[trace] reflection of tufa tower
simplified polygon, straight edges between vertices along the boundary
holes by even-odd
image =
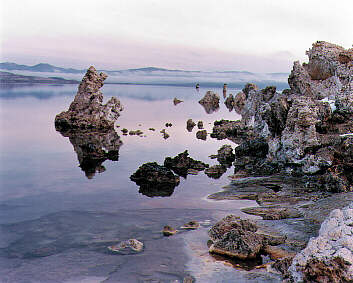
[[[108,131],[84,131],[80,130],[61,132],[62,136],[68,137],[76,152],[80,167],[85,173],[88,179],[92,179],[96,172],[101,173],[105,171],[105,167],[101,164],[108,159],[114,161],[118,161],[119,155],[119,149],[122,144],[120,138],[116,132],[113,129]]]

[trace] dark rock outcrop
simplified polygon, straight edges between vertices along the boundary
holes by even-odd
[[[205,130],[200,130],[196,132],[196,137],[197,139],[206,140],[207,138],[207,131]]]
[[[229,94],[229,95],[226,99],[224,103],[227,108],[229,111],[230,113],[233,109],[235,104],[235,102],[234,98],[232,94]]]
[[[204,127],[203,122],[202,121],[198,121],[197,125],[198,129],[203,129]]]
[[[206,169],[205,170],[205,174],[209,177],[215,179],[219,179],[227,170],[227,168],[223,165],[214,165]]]
[[[166,157],[164,161],[164,166],[172,170],[177,174],[185,178],[188,174],[190,168],[191,169],[199,171],[203,171],[204,169],[209,167],[209,165],[197,160],[192,159],[189,155],[187,150],[183,151],[185,152],[179,154],[173,158],[169,157]]]
[[[245,105],[246,98],[246,94],[244,92],[240,92],[234,97],[233,102],[233,107],[238,114],[242,114],[241,113]]]
[[[262,254],[267,254],[266,250],[271,251],[273,250],[271,245],[277,245],[283,243],[283,241],[278,241],[270,236],[260,233],[259,233],[257,225],[253,222],[249,220],[243,220],[233,215],[228,215],[213,226],[208,232],[209,236],[213,242],[209,248],[209,252],[236,258],[241,260],[245,260],[258,258]]]
[[[211,114],[219,109],[219,102],[220,98],[219,95],[211,91],[207,91],[205,95],[199,102],[204,108],[207,114]]]
[[[195,121],[194,123],[192,119],[188,119],[187,122],[186,129],[187,127],[188,132],[192,132],[193,129],[196,125]]]
[[[108,77],[103,73],[98,74],[95,68],[92,65],[87,71],[78,88],[78,91],[68,110],[58,114],[55,118],[55,124],[56,128],[62,131],[70,129],[114,129],[114,124],[123,108],[120,102],[117,98],[113,97],[105,104],[102,104],[103,100],[103,95],[100,89],[103,85],[104,80]]]
[[[174,175],[172,171],[166,167],[158,165],[156,162],[147,163],[140,166],[136,172],[130,176],[130,179],[140,186],[139,192],[149,197],[160,196],[170,196],[174,192],[174,188],[179,185],[180,179],[179,177]]]
[[[235,159],[235,154],[233,153],[233,149],[231,145],[223,145],[218,151],[217,156],[217,160],[220,164],[225,166],[227,167],[231,167],[232,163]]]

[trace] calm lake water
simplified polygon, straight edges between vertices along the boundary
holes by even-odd
[[[120,126],[116,130],[122,141],[117,161],[106,160],[100,170],[88,178],[79,166],[78,156],[68,138],[56,131],[54,125],[55,115],[67,109],[77,90],[77,85],[59,86],[36,86],[6,89],[0,89],[0,187],[0,282],[183,282],[183,277],[192,276],[199,282],[278,282],[278,278],[269,276],[259,271],[248,272],[234,267],[210,256],[207,251],[207,231],[216,221],[230,213],[241,215],[240,208],[257,204],[252,201],[209,201],[206,196],[221,190],[228,182],[227,176],[233,173],[232,167],[219,179],[208,178],[203,172],[183,178],[170,197],[149,197],[139,192],[139,187],[128,178],[144,163],[155,161],[161,165],[167,156],[173,157],[187,149],[191,157],[212,165],[218,162],[208,157],[225,144],[236,145],[226,140],[220,141],[207,137],[206,141],[196,139],[196,126],[192,132],[186,131],[186,120],[191,117],[195,122],[202,120],[207,131],[211,133],[214,121],[222,118],[233,120],[241,118],[234,112],[229,112],[221,97],[220,109],[209,115],[197,101],[205,94],[206,90],[201,88],[198,93],[194,88],[165,86],[105,85],[102,89],[106,100],[113,95],[120,99],[124,109],[116,124]],[[145,244],[143,253],[113,254],[106,247],[134,237]],[[161,231],[165,224],[177,228],[191,220],[197,220],[202,224],[200,229],[182,232],[172,237],[163,237]],[[147,137],[131,136],[122,136],[121,128],[143,131]],[[160,129],[166,129],[170,137],[164,140]],[[175,106],[173,102],[174,96],[185,101]],[[236,95],[237,90],[231,89],[227,91]],[[172,123],[173,127],[164,127],[167,122]],[[222,89],[212,89],[221,95]]]

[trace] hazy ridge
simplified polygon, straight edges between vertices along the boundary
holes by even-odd
[[[205,87],[217,87],[222,86],[225,82],[230,87],[242,88],[246,83],[250,82],[255,83],[262,87],[269,85],[274,85],[281,89],[287,88],[288,73],[254,73],[246,71],[195,71],[175,70],[153,67],[145,67],[143,68],[120,70],[98,70],[108,74],[109,76],[105,83],[128,84],[161,85],[184,86],[193,86],[197,83]],[[10,71],[16,75],[29,76],[39,76],[44,78],[53,77],[54,73],[56,78],[70,80],[80,81],[86,71],[72,68],[63,68],[44,63],[31,66],[18,64],[10,62],[0,63],[0,70]]]

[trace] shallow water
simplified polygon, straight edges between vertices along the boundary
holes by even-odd
[[[257,205],[252,201],[207,201],[207,195],[218,191],[228,183],[227,175],[232,173],[232,167],[219,179],[210,179],[203,172],[183,178],[170,197],[149,197],[140,193],[139,187],[128,178],[143,163],[155,161],[162,165],[165,157],[177,155],[187,149],[191,157],[211,165],[217,162],[208,157],[224,144],[235,145],[229,140],[218,141],[208,136],[206,141],[196,139],[196,126],[191,133],[186,130],[186,120],[191,117],[195,122],[202,120],[207,131],[211,133],[214,121],[222,118],[235,120],[240,118],[236,113],[228,111],[221,98],[220,109],[209,115],[197,101],[205,94],[206,88],[197,92],[194,88],[163,86],[107,85],[102,88],[106,100],[113,94],[121,100],[124,110],[118,120],[116,129],[122,142],[117,161],[106,160],[100,170],[88,178],[79,166],[78,156],[69,140],[54,129],[54,116],[67,108],[75,95],[77,86],[35,86],[0,90],[1,151],[0,160],[0,282],[181,282],[187,276],[193,276],[197,282],[277,282],[277,278],[258,272],[245,272],[212,258],[207,251],[207,230],[211,224],[230,213],[241,215],[240,208]],[[138,254],[111,254],[106,247],[130,238],[136,238],[145,244],[143,252]],[[191,220],[202,222],[201,228],[195,231],[187,231],[168,238],[162,236],[161,231],[164,225],[178,227]],[[121,128],[132,130],[141,129],[147,137],[131,136],[122,136]],[[165,128],[171,137],[165,140],[160,131]],[[172,101],[176,97],[185,101],[175,106]],[[173,123],[172,127],[164,127],[167,122]],[[235,94],[237,90],[231,88],[228,92]],[[222,89],[212,89],[221,94]]]

